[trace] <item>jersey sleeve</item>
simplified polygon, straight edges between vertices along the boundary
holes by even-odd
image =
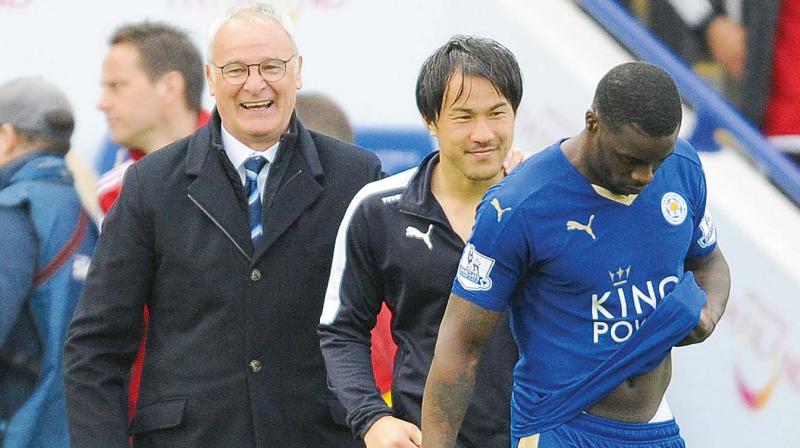
[[[493,188],[479,206],[473,232],[461,256],[452,292],[456,295],[491,311],[504,311],[509,307],[512,294],[518,283],[528,268],[532,252],[522,210],[516,210],[516,206],[507,206],[497,190]]]
[[[695,196],[693,203],[695,209],[693,221],[694,228],[692,240],[685,260],[694,260],[702,258],[713,252],[717,244],[717,232],[707,205],[707,189],[705,176],[701,167],[698,168]]]

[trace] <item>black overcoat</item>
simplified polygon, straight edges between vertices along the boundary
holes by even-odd
[[[193,134],[146,157],[128,169],[120,199],[106,219],[79,307],[71,325],[65,351],[65,376],[72,447],[126,447],[130,433],[140,447],[251,447],[270,448],[359,446],[344,424],[344,410],[326,386],[326,373],[316,331],[323,302],[337,229],[351,198],[365,184],[380,177],[380,163],[374,154],[305,129],[295,116],[281,142],[263,199],[263,239],[260,247],[254,251],[249,236],[248,213],[240,181],[221,148],[219,115],[215,112],[211,123]],[[142,311],[146,304],[150,311],[145,360],[136,417],[127,425],[125,381],[141,337]]]

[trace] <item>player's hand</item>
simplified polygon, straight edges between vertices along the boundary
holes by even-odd
[[[510,174],[513,170],[519,166],[522,162],[528,158],[526,154],[522,152],[522,150],[517,147],[512,147],[508,152],[506,157],[502,165],[503,173],[506,175]]]
[[[704,307],[701,312],[699,321],[695,328],[688,334],[686,338],[677,344],[677,346],[682,346],[700,343],[707,339],[713,332],[716,326],[717,321],[707,307]]]
[[[706,32],[706,38],[709,50],[712,56],[733,79],[738,80],[743,78],[746,54],[746,31],[741,25],[730,19],[722,15],[713,19],[709,25]]]
[[[421,444],[421,430],[415,425],[406,421],[387,415],[376,420],[366,433],[364,439],[367,448],[418,448]]]

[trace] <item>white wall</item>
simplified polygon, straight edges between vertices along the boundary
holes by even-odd
[[[517,144],[531,150],[547,145],[560,136],[572,133],[580,127],[582,112],[591,99],[591,90],[571,90],[568,95],[554,85],[567,86],[578,81],[592,82],[603,72],[566,72],[550,69],[551,61],[565,48],[555,45],[561,38],[557,22],[547,18],[564,8],[561,1],[548,1],[532,18],[536,34],[551,41],[552,47],[534,48],[529,44],[531,22],[515,17],[522,1],[501,1],[493,4],[478,0],[279,0],[296,20],[298,41],[304,58],[304,90],[325,92],[343,106],[356,126],[422,126],[414,101],[414,87],[419,66],[432,51],[456,33],[479,34],[498,39],[518,55],[525,77],[525,93],[518,118]],[[230,0],[86,0],[78,1],[50,0],[0,0],[0,51],[4,62],[0,66],[0,80],[26,75],[43,74],[66,91],[76,109],[77,125],[72,146],[88,161],[92,160],[105,129],[104,117],[95,107],[99,92],[100,65],[106,51],[108,37],[120,24],[147,19],[163,20],[186,29],[205,55],[207,29],[214,19],[237,1]],[[205,105],[214,103],[206,93]]]

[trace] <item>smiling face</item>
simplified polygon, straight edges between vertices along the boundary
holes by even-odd
[[[475,76],[463,76],[457,71],[450,79],[446,90],[441,113],[435,123],[429,123],[428,127],[439,142],[441,166],[452,174],[460,175],[471,181],[478,182],[497,180],[502,176],[502,163],[512,143],[514,126],[514,112],[508,100],[502,96],[486,78]]]
[[[652,180],[657,170],[666,158],[673,152],[678,134],[677,128],[671,135],[653,138],[631,124],[624,125],[616,133],[591,111],[587,124],[590,133],[591,149],[586,155],[586,166],[590,181],[605,188],[614,193],[625,195],[640,193]]]
[[[206,64],[206,75],[225,129],[238,140],[255,150],[264,150],[275,144],[287,129],[296,101],[296,91],[302,87],[301,69],[302,56],[293,57],[294,46],[288,34],[279,23],[272,21],[262,23],[233,19],[219,28],[212,45],[213,64],[220,67],[233,62],[241,62],[245,64],[258,64],[265,59],[270,58],[286,60],[291,58],[286,67],[286,74],[277,81],[266,82],[259,74],[258,67],[252,66],[244,84],[236,86],[225,81],[220,70],[212,65]]]

